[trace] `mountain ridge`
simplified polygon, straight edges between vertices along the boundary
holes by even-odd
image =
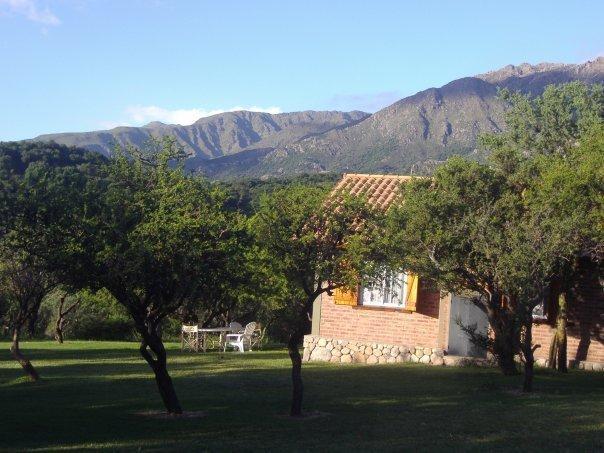
[[[174,136],[192,158],[203,160],[234,154],[250,147],[275,147],[283,143],[301,139],[311,134],[321,133],[336,127],[364,119],[369,113],[357,111],[346,112],[332,111],[308,111],[274,114],[241,110],[223,113],[201,118],[190,125],[186,126],[155,121],[140,127],[119,126],[112,129],[87,132],[46,134],[35,137],[33,141],[53,141],[68,145],[79,146],[108,155],[115,145],[125,146],[129,145],[141,146],[153,137],[169,135]]]
[[[186,167],[214,178],[277,176],[301,173],[336,172],[427,173],[452,154],[476,155],[476,138],[483,132],[498,132],[504,129],[505,104],[497,97],[498,89],[506,88],[532,95],[540,94],[547,85],[579,81],[587,83],[604,83],[604,56],[579,64],[549,63],[508,65],[493,71],[454,80],[440,87],[429,88],[399,100],[373,114],[363,112],[311,111],[273,114],[241,111],[224,113],[202,118],[189,126],[169,125],[155,121],[139,128],[124,128],[76,134],[55,134],[39,136],[38,140],[52,139],[61,143],[109,153],[111,141],[139,146],[153,135],[174,135],[191,157],[186,162]]]
[[[393,103],[357,124],[346,128],[339,135],[329,131],[316,139],[304,140],[277,149],[263,156],[255,166],[247,166],[245,174],[251,176],[296,173],[311,171],[402,173],[429,173],[437,164],[454,154],[477,156],[476,142],[479,134],[486,132],[499,132],[505,128],[504,116],[505,104],[497,96],[498,90],[502,88],[517,90],[530,95],[540,94],[547,85],[571,82],[576,80],[588,83],[604,83],[604,56],[594,60],[579,64],[544,63],[536,65],[507,66],[485,74],[457,79],[438,88],[429,88]],[[223,177],[229,174],[209,172],[212,177]]]

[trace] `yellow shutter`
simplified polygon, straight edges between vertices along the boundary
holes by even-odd
[[[334,303],[338,305],[357,305],[358,301],[357,296],[357,292],[353,292],[338,288],[338,289],[334,290]]]
[[[419,276],[415,274],[407,274],[407,293],[405,309],[413,311],[416,311],[416,309],[418,298]]]

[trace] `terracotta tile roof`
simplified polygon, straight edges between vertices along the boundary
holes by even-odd
[[[399,194],[401,183],[410,180],[413,176],[392,175],[354,174],[344,174],[343,177],[333,189],[332,194],[336,194],[344,192],[354,195],[364,195],[368,197],[368,202],[378,207],[385,210],[389,207]]]

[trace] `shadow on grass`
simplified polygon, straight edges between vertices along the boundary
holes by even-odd
[[[43,349],[31,350],[46,364],[40,371],[46,378],[41,384],[11,383],[19,374],[17,369],[0,369],[0,399],[3,403],[3,421],[0,432],[3,444],[15,449],[60,447],[113,449],[148,448],[226,450],[238,449],[287,450],[328,449],[332,450],[369,449],[395,450],[406,449],[499,449],[508,448],[553,449],[596,449],[601,446],[601,424],[604,419],[604,379],[597,373],[571,372],[567,377],[538,370],[535,395],[518,397],[507,390],[519,387],[521,378],[505,378],[493,369],[428,367],[419,365],[365,366],[341,366],[313,363],[304,365],[305,408],[331,413],[331,417],[295,423],[279,415],[287,412],[290,394],[289,361],[284,351],[255,352],[250,354],[199,354],[170,351],[170,370],[184,410],[204,410],[209,415],[202,419],[156,420],[136,416],[136,412],[160,409],[161,403],[150,371],[135,349],[115,347],[67,350]],[[73,363],[81,357],[87,362]]]
[[[22,352],[32,361],[39,360],[49,361],[50,360],[77,360],[81,359],[90,360],[108,360],[130,358],[141,358],[138,348],[138,343],[123,343],[128,345],[128,348],[98,348],[88,349],[84,347],[78,348],[80,344],[84,345],[87,343],[76,343],[60,345],[56,343],[56,347],[44,348],[28,347],[27,343],[24,343],[21,348]],[[261,353],[266,359],[283,358],[283,349],[275,348],[265,349],[261,351],[254,351],[246,353],[240,353],[229,351],[224,352],[217,350],[210,350],[206,352],[202,352],[182,351],[170,343],[166,349],[169,359],[184,357],[222,357],[226,360],[232,359],[241,360],[250,355]],[[7,342],[6,346],[0,354],[0,363],[5,361],[9,362],[14,360],[8,351],[9,347]],[[0,346],[5,346],[1,342]]]

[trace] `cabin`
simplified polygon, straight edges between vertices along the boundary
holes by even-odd
[[[489,364],[487,353],[473,344],[459,326],[475,324],[479,332],[488,333],[488,322],[485,314],[466,297],[441,291],[430,281],[419,276],[403,272],[392,272],[380,282],[361,287],[354,293],[337,290],[331,295],[324,293],[313,303],[311,334],[304,337],[303,361],[327,361],[337,363],[363,363],[374,364],[404,362],[408,361],[436,365],[459,365],[467,363]],[[568,304],[568,357],[570,365],[585,369],[602,370],[604,366],[604,293],[595,264],[586,260],[575,300]],[[364,194],[371,203],[386,210],[396,198],[402,183],[409,180],[410,176],[355,174],[345,174],[333,192],[345,191],[353,195]],[[535,310],[533,335],[535,344],[540,345],[535,354],[538,365],[545,365],[554,331],[555,315],[552,302],[545,302]]]

